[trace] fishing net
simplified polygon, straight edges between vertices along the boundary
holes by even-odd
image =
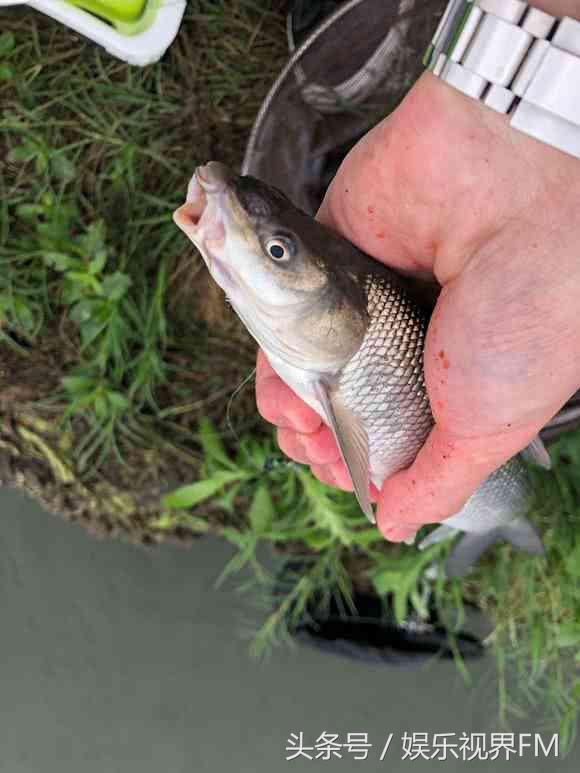
[[[289,62],[273,85],[257,116],[245,154],[242,173],[254,175],[282,189],[296,205],[310,213],[316,212],[329,183],[347,152],[366,131],[395,108],[422,71],[421,58],[437,26],[437,21],[445,6],[445,0],[351,0],[340,5],[311,32],[292,53]],[[289,16],[288,28],[289,44],[292,51],[295,36]]]

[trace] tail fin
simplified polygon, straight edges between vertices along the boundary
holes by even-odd
[[[519,549],[534,555],[545,555],[545,549],[538,534],[530,522],[522,517],[502,526],[484,533],[466,533],[453,548],[445,564],[445,572],[448,577],[463,577],[467,571],[491,545],[503,540],[507,541]]]

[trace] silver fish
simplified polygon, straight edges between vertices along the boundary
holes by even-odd
[[[416,284],[363,253],[348,241],[293,206],[281,192],[252,177],[239,177],[216,161],[197,168],[190,183],[186,203],[173,214],[176,223],[199,249],[214,280],[221,286],[238,315],[266,354],[274,370],[331,428],[351,476],[355,493],[364,513],[375,522],[369,495],[370,480],[379,488],[386,478],[411,464],[434,425],[423,373],[423,347],[431,309],[418,296]],[[466,532],[451,553],[445,569],[448,576],[461,576],[487,547],[502,538],[531,553],[543,554],[542,542],[525,516],[533,494],[525,466],[516,456],[486,479],[458,513],[447,519],[420,544],[422,548],[460,532]],[[550,459],[539,437],[525,451],[526,456],[547,467]]]

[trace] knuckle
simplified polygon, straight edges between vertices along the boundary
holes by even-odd
[[[280,448],[285,455],[298,462],[303,464],[307,464],[309,460],[296,433],[290,430],[283,428],[279,428],[277,431],[277,441]]]

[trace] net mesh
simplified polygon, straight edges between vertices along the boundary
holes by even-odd
[[[446,4],[445,0],[351,0],[342,5],[316,28],[294,52],[266,98],[256,120],[246,151],[242,172],[256,176],[283,190],[296,205],[311,214],[315,213],[336,170],[347,152],[366,131],[395,108],[423,70],[421,59],[435,31],[438,19]]]

